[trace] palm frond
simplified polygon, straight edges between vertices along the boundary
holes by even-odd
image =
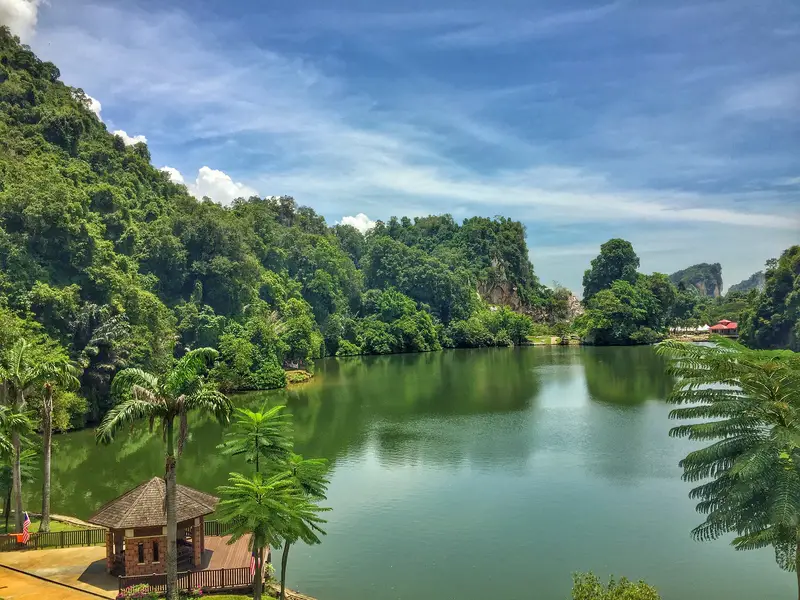
[[[232,404],[229,398],[212,384],[205,384],[194,394],[185,398],[184,403],[186,413],[195,410],[212,414],[222,424],[227,423],[233,410]]]
[[[96,432],[96,439],[98,443],[110,443],[119,429],[126,425],[130,425],[139,420],[155,420],[163,415],[163,407],[148,401],[143,400],[134,396],[115,406],[107,413]]]
[[[121,396],[130,391],[134,385],[150,390],[154,392],[158,389],[159,385],[158,377],[142,369],[136,368],[128,368],[120,371],[114,376],[111,386],[111,391],[114,396]]]

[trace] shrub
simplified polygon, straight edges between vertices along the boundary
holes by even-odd
[[[275,362],[270,360],[265,360],[258,369],[252,376],[252,381],[256,389],[272,389],[285,387],[287,380],[286,374],[282,367]]]
[[[138,584],[123,589],[117,596],[117,600],[155,600],[159,598],[159,595],[146,584]]]
[[[608,584],[604,585],[597,576],[591,573],[575,574],[573,578],[572,600],[661,600],[658,592],[651,586],[642,581],[632,582],[623,577],[617,581],[612,576]]]
[[[362,349],[357,345],[345,339],[339,341],[338,349],[336,352],[336,356],[354,356],[362,354]]]

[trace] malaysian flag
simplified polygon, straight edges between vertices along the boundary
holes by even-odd
[[[257,558],[257,550],[254,548],[251,554],[250,563],[250,573],[251,577],[255,577]]]
[[[29,530],[31,522],[28,513],[24,512],[23,530],[22,539],[22,544],[27,544],[30,538],[30,534]]]

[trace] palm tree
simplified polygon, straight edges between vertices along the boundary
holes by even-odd
[[[282,405],[268,410],[264,407],[259,411],[254,411],[244,408],[236,408],[235,413],[235,420],[225,442],[217,446],[225,456],[244,456],[247,463],[255,465],[255,472],[261,472],[262,463],[273,467],[279,464],[285,464],[290,457],[292,446],[290,417],[282,412],[286,407]]]
[[[753,351],[727,340],[717,339],[714,346],[699,346],[671,341],[660,344],[658,353],[670,359],[670,372],[679,378],[668,401],[683,406],[672,411],[671,418],[702,420],[698,423],[682,425],[672,429],[670,435],[711,443],[704,448],[691,452],[681,462],[685,480],[695,482],[712,479],[693,488],[689,497],[699,500],[697,510],[706,515],[705,521],[691,532],[697,540],[713,540],[731,532],[737,534],[731,544],[739,551],[773,546],[778,564],[784,569],[798,572],[798,598],[800,594],[800,355],[786,351]]]
[[[67,368],[67,358],[60,353],[45,351],[24,339],[20,339],[10,348],[5,357],[4,364],[0,365],[0,380],[6,401],[15,413],[23,413],[26,403],[26,396],[46,381],[52,381],[56,374]],[[20,464],[21,454],[21,440],[19,431],[12,429],[11,433],[13,450],[12,467],[12,480],[15,514],[15,531],[22,531],[22,505]]]
[[[175,421],[178,420],[177,455],[181,454],[188,435],[188,412],[212,413],[220,423],[227,423],[232,410],[231,401],[214,387],[205,383],[201,374],[218,355],[212,348],[201,348],[189,352],[176,362],[170,371],[160,377],[137,368],[125,369],[117,373],[112,383],[112,394],[124,399],[109,411],[97,430],[97,442],[110,443],[121,426],[143,420],[149,421],[151,430],[157,420],[161,425],[166,446],[165,465],[167,540],[166,556],[167,568],[167,597],[171,600],[176,599],[178,594],[177,586],[176,457]]]
[[[291,511],[283,533],[283,547],[281,560],[280,583],[280,600],[285,600],[285,593],[286,571],[290,546],[300,540],[310,545],[322,543],[319,536],[327,533],[319,526],[327,522],[318,515],[331,509],[319,506],[318,502],[325,499],[328,485],[327,472],[328,462],[324,459],[305,459],[300,455],[292,454],[288,463],[290,478],[303,509]]]
[[[57,384],[69,389],[76,389],[80,387],[79,377],[83,370],[72,363],[65,361],[51,363],[43,377],[44,383],[44,395],[42,407],[43,464],[42,501],[42,514],[39,532],[49,532],[50,514],[51,466],[53,404],[54,388]]]
[[[290,523],[296,520],[313,523],[317,522],[312,506],[305,499],[288,471],[283,471],[266,478],[260,473],[254,473],[250,478],[234,472],[230,474],[228,485],[219,487],[218,492],[222,498],[217,508],[220,521],[228,525],[231,532],[231,544],[245,535],[250,535],[250,549],[256,559],[256,567],[253,584],[255,600],[261,600],[265,549],[269,546],[279,546]]]
[[[16,431],[20,436],[21,441],[24,442],[28,433],[33,429],[33,425],[25,413],[15,413],[10,407],[0,406],[0,496],[3,500],[3,507],[5,519],[5,532],[8,532],[13,484],[13,464],[15,455],[12,440],[12,432]],[[37,453],[32,449],[22,449],[20,456],[20,478],[23,482],[32,480],[34,466]]]

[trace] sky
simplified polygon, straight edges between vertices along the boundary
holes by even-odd
[[[227,204],[236,196],[287,194],[323,214],[329,223],[346,222],[365,229],[379,218],[449,213],[456,218],[502,215],[523,221],[534,269],[544,283],[558,282],[579,292],[582,274],[605,240],[618,236],[632,241],[644,272],[671,272],[698,262],[721,262],[725,287],[746,278],[800,239],[800,4],[797,0],[594,0],[406,0],[392,3],[361,0],[273,2],[192,0],[168,1],[0,0],[0,18],[44,59],[56,62],[66,83],[84,89],[105,125],[131,143],[146,140],[154,162],[196,195]]]

